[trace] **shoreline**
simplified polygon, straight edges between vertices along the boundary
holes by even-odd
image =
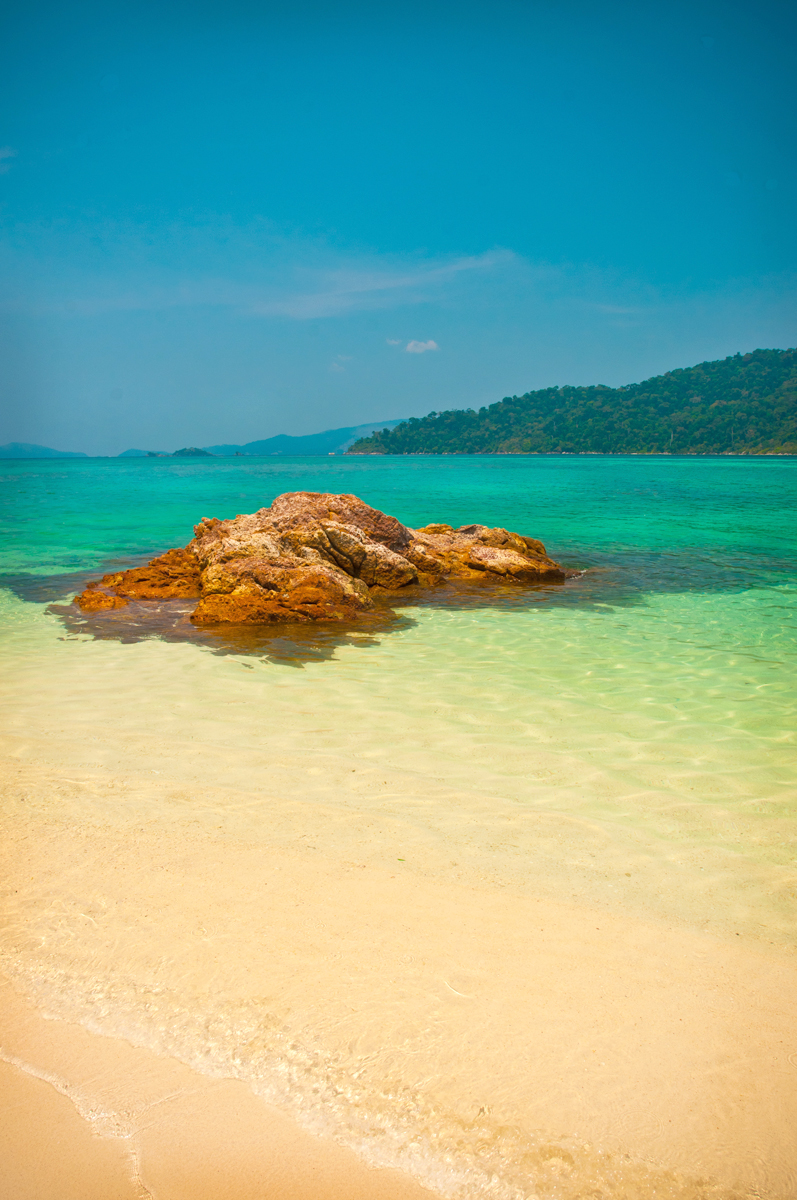
[[[78,895],[113,897],[117,910],[133,889],[138,949],[117,966],[127,923],[93,906],[59,916],[52,949],[22,951],[15,984],[29,999],[6,991],[2,1057],[67,1083],[98,1129],[142,1130],[154,1178],[176,1180],[213,1133],[219,1154],[234,1143],[242,1105],[251,1136],[234,1200],[249,1196],[242,1183],[293,1164],[279,1194],[288,1200],[359,1195],[334,1190],[360,1164],[365,1198],[380,1195],[365,1159],[399,1168],[384,1176],[384,1200],[415,1200],[438,1182],[440,1195],[476,1197],[466,1183],[483,1155],[523,1174],[542,1193],[557,1180],[564,1198],[607,1179],[682,1198],[702,1194],[694,1180],[709,1177],[718,1197],[740,1187],[774,1198],[797,1195],[792,1133],[797,1121],[797,1067],[792,1063],[797,967],[784,953],[638,916],[491,886],[432,879],[341,859],[331,843],[322,857],[284,846],[248,846],[179,821],[134,828],[109,825],[99,810],[82,829],[72,829],[38,809],[19,823],[8,821],[8,892],[20,897],[16,923],[30,945],[52,938],[53,895],[65,873]],[[281,1024],[264,1064],[236,1065],[236,1040],[206,1059],[178,1012],[212,1003],[196,1028],[213,1027],[262,993]],[[206,1193],[167,1181],[149,1189],[158,1200],[222,1200],[224,1171],[208,1162],[202,1178],[217,1180]],[[183,998],[150,1007],[164,951]],[[439,1031],[432,1079],[411,1040],[428,1023]],[[412,1101],[398,1123],[383,1088],[392,1076]],[[446,1141],[456,1130],[463,1162],[453,1176],[444,1166]],[[249,1087],[268,1089],[287,1067],[281,1103],[267,1105]],[[277,1146],[276,1157],[252,1158],[259,1130]],[[232,1006],[214,1016],[213,988],[222,979]],[[194,953],[188,931],[198,924],[209,934]],[[355,1132],[362,1104],[371,1114],[368,1136]],[[306,1046],[294,1069],[279,1047]],[[144,989],[139,1001],[123,981],[132,970]],[[302,1192],[306,1164],[315,1162],[313,1192]],[[173,1096],[202,1096],[190,1112]],[[43,1165],[48,1137],[33,1130]],[[92,980],[97,971],[108,980],[101,999]],[[317,1134],[298,1128],[291,1104]],[[353,1109],[344,1093],[359,1074]],[[235,930],[235,945],[225,950],[224,927]],[[354,1039],[360,1049],[348,1066],[346,1047]],[[151,1128],[160,1130],[160,1150],[150,1148]],[[328,1193],[320,1185],[322,1166],[330,1171]],[[403,1124],[416,1111],[422,1125]],[[146,1124],[154,1104],[159,1123]]]
[[[329,457],[344,458],[362,458],[366,457],[387,458],[423,457],[432,458],[455,457],[459,458],[510,457],[546,457],[645,458],[665,457],[670,458],[736,458],[743,459],[776,457],[781,458],[797,458],[795,451],[750,451],[696,452],[642,451],[606,452],[590,451],[473,451],[469,452],[443,451],[419,451],[393,454],[377,451],[354,452],[348,450],[311,454],[287,454],[280,452],[268,454],[202,455],[193,458],[174,454],[140,457],[128,457],[123,454],[109,455],[83,455],[76,457],[43,456],[39,458],[14,457],[0,458],[0,462],[19,463],[44,462],[56,462],[60,465],[70,462],[81,464],[90,461],[111,461],[122,460],[139,464],[143,462],[157,462],[161,464],[173,458],[179,463],[223,462],[254,459],[318,459],[322,461]]]
[[[396,1171],[367,1167],[353,1151],[301,1129],[289,1116],[260,1099],[241,1081],[203,1076],[179,1062],[58,1020],[47,1020],[6,984],[0,983],[0,1112],[0,1147],[5,1185],[17,1200],[263,1200],[264,1196],[302,1200],[434,1200],[434,1194]]]
[[[389,458],[420,457],[436,458],[449,457],[465,458],[504,457],[548,457],[645,458],[663,457],[672,458],[756,458],[779,457],[797,458],[794,452],[757,451],[741,452],[730,451],[724,452],[690,452],[644,451],[605,452],[589,451],[441,451],[409,451],[398,454],[376,451],[346,451],[339,457],[366,457]],[[279,457],[278,455],[250,457]]]

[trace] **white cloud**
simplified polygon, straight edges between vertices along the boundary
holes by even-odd
[[[11,165],[4,160],[15,157],[17,152],[12,148],[7,146],[0,148],[0,173],[8,173]]]
[[[329,370],[332,372],[342,372],[346,369],[338,362],[334,361],[330,364]]]
[[[406,353],[422,354],[428,351],[434,350],[438,350],[439,348],[436,342],[432,340],[422,342],[415,340],[411,340],[406,347]]]
[[[401,343],[400,339],[395,339],[388,338],[386,341],[388,345],[394,345],[392,346],[400,345]]]

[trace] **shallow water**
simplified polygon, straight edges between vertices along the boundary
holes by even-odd
[[[17,765],[5,801],[15,847],[35,846],[10,869],[2,966],[47,1011],[177,1056],[206,1071],[234,1074],[374,1160],[402,1166],[445,1195],[705,1194],[691,1180],[730,1160],[743,1185],[787,1195],[796,1176],[763,1099],[754,1120],[733,1090],[757,1088],[745,1075],[732,1012],[745,1004],[691,969],[677,982],[679,955],[705,956],[696,939],[761,956],[760,979],[793,959],[797,881],[795,725],[797,459],[485,458],[466,459],[104,460],[0,464],[9,527],[2,548],[2,697],[6,752]],[[89,573],[187,542],[196,519],[251,511],[296,489],[350,491],[413,526],[437,521],[495,523],[541,538],[554,558],[585,573],[562,586],[443,594],[365,629],[272,631],[261,637],[181,640],[180,616],[170,613],[157,637],[112,621],[81,622],[63,603]],[[715,1095],[727,1106],[722,1121],[679,1117],[684,1093]],[[638,1040],[666,1002],[692,1032],[659,1029],[655,1047]],[[591,1024],[595,979],[606,975],[603,1025]],[[592,941],[572,932],[589,913]],[[535,905],[548,905],[537,942]],[[678,934],[669,959],[655,957]],[[742,1125],[749,1145],[735,1152]]]

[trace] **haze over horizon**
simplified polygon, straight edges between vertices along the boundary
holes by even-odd
[[[363,3],[185,3],[34,3],[8,7],[2,20],[3,121],[0,130],[3,391],[0,439],[108,455],[128,449],[240,443],[482,404],[554,384],[624,384],[756,347],[792,347],[797,339],[795,202],[796,10],[786,3],[603,3],[412,3],[380,12]]]

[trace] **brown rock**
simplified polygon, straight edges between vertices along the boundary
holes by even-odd
[[[345,525],[327,521],[321,525],[329,544],[329,550],[336,563],[347,573],[363,580],[367,586],[394,590],[418,581],[418,573],[412,561],[378,541],[370,540],[358,525]]]
[[[83,593],[75,597],[75,601],[83,612],[91,613],[121,608],[129,604],[129,600],[100,589],[96,583],[86,588]]]
[[[458,529],[442,525],[431,525],[415,531],[410,552],[413,562],[420,566],[422,561],[434,564],[433,570],[444,577],[471,579],[484,572],[521,583],[538,583],[541,579],[564,580],[564,573],[561,567],[547,556],[543,544],[535,539],[524,537],[501,528],[491,528],[480,525],[463,526]],[[431,574],[430,567],[421,567]]]
[[[144,567],[105,576],[75,599],[85,612],[121,607],[131,599],[201,598],[191,619],[198,624],[262,624],[280,621],[351,620],[373,608],[372,591],[393,593],[414,584],[430,586],[451,578],[476,581],[487,576],[518,584],[564,580],[562,568],[548,557],[539,540],[476,524],[455,529],[447,524],[434,524],[414,531],[349,494],[297,492],[278,496],[269,508],[228,520],[205,518],[194,528],[195,537],[185,549],[171,550]]]
[[[373,602],[364,584],[323,563],[292,563],[283,567],[254,556],[210,565],[203,577],[203,596],[191,619],[198,624],[234,623],[239,624],[266,624],[277,621],[352,620],[365,610],[373,608]]]
[[[81,609],[88,612],[122,607],[131,599],[165,599],[198,597],[200,593],[200,568],[196,556],[187,549],[172,549],[146,566],[106,575],[97,583],[90,584],[84,592],[75,599]],[[119,602],[109,603],[111,599]]]
[[[286,531],[290,528],[303,528],[327,522],[358,527],[370,541],[379,543],[399,553],[410,544],[413,532],[401,524],[398,520],[370,507],[354,495],[298,492],[284,494],[276,498],[268,512],[275,525]]]

